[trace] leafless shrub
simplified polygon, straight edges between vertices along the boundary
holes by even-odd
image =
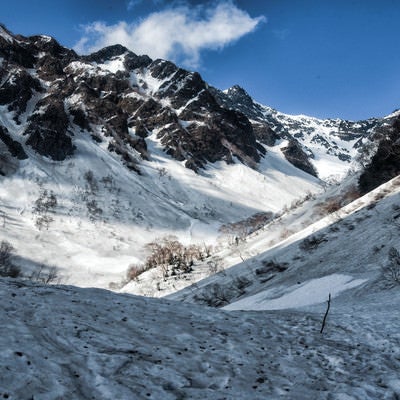
[[[228,304],[231,298],[231,294],[229,293],[229,289],[215,282],[208,290],[203,290],[201,293],[194,296],[194,300],[202,304],[205,304],[210,307],[221,307]]]
[[[325,215],[330,214],[339,210],[346,205],[350,203],[360,197],[361,195],[359,191],[356,187],[352,186],[344,192],[339,195],[333,197],[327,198],[324,202],[317,205],[319,211],[321,215]]]
[[[330,214],[337,211],[342,208],[341,198],[329,198],[323,203],[318,204],[317,206],[320,214],[325,215]]]
[[[346,190],[342,196],[342,201],[343,205],[344,205],[348,204],[361,197],[361,193],[360,192],[356,186],[352,186]]]
[[[324,235],[314,235],[304,239],[300,244],[299,246],[301,250],[308,251],[316,249],[321,244],[324,242],[328,241],[328,239],[326,239]]]
[[[54,219],[52,216],[48,215],[41,215],[43,216],[38,216],[35,221],[35,224],[38,229],[41,230],[44,228],[47,230],[49,229],[50,223],[54,221]]]
[[[104,187],[110,191],[114,190],[115,184],[113,177],[110,175],[106,175],[108,176],[105,176],[100,179],[101,183],[103,183]]]
[[[210,307],[222,307],[228,304],[235,298],[239,297],[245,293],[245,288],[251,285],[251,281],[245,277],[241,276],[234,278],[227,283],[223,284],[216,283],[210,286],[205,288],[202,292],[194,296],[194,300],[202,304],[205,304]]]
[[[43,265],[41,265],[30,274],[27,278],[32,281],[40,283],[46,285],[51,284],[58,283],[60,282],[57,270],[57,268],[53,266],[54,267],[47,267]]]
[[[40,230],[44,228],[48,229],[51,222],[55,219],[49,214],[53,213],[58,204],[56,196],[53,191],[49,191],[45,189],[46,190],[41,190],[38,198],[35,202],[33,208],[33,213],[38,215],[35,221],[35,224],[38,228]]]
[[[0,277],[7,277],[16,278],[20,276],[21,272],[20,268],[14,264],[12,260],[14,249],[10,242],[5,241],[0,242]]]
[[[281,240],[287,239],[287,238],[291,236],[294,232],[286,228],[284,229],[283,229],[279,236]]]
[[[392,247],[389,250],[388,259],[388,263],[383,269],[383,271],[385,278],[396,284],[400,284],[400,254],[399,252],[396,248]]]
[[[53,191],[49,191],[45,189],[46,190],[41,190],[38,198],[35,202],[33,212],[39,214],[45,214],[54,210],[57,205],[57,200],[56,196]]]
[[[243,276],[240,276],[233,279],[233,286],[238,290],[240,295],[245,293],[245,291],[244,289],[252,284],[251,280]]]
[[[215,274],[223,270],[222,259],[219,257],[215,257],[207,262],[210,274]]]
[[[336,224],[332,224],[329,229],[330,232],[336,232],[340,231],[340,229],[339,224],[335,223]]]
[[[94,199],[90,200],[87,200],[86,203],[87,210],[92,220],[93,219],[94,219],[103,213],[103,211],[98,205],[97,201]]]
[[[178,273],[191,273],[194,262],[198,260],[203,261],[210,256],[212,250],[210,246],[203,246],[195,245],[185,246],[179,242],[177,238],[173,236],[168,236],[161,239],[159,239],[146,245],[147,248],[150,252],[149,256],[147,257],[143,266],[135,266],[132,271],[128,270],[128,280],[130,275],[134,279],[139,275],[145,271],[154,268],[160,268],[164,279],[170,274],[175,275]]]
[[[164,167],[161,167],[157,168],[157,169],[159,176],[159,178],[161,178],[165,176],[167,176],[168,172],[168,170]]]
[[[143,265],[137,265],[133,264],[129,266],[127,273],[127,279],[128,281],[132,281],[133,280],[138,281],[140,275],[147,271],[146,267]]]
[[[278,262],[274,260],[269,260],[267,261],[263,261],[261,267],[256,269],[255,271],[256,275],[262,275],[272,273],[280,272],[284,272],[288,267],[288,263],[284,262]]]
[[[97,192],[98,188],[97,180],[96,179],[92,171],[90,170],[89,170],[85,172],[84,176],[85,182],[86,180],[88,190],[92,193],[93,193]]]
[[[247,236],[261,228],[271,221],[273,217],[273,213],[269,212],[261,212],[255,214],[244,220],[239,221],[222,225],[220,228],[220,232],[231,236],[235,240],[236,238],[242,240]]]

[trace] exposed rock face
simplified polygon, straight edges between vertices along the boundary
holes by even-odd
[[[253,123],[253,129],[256,137],[259,141],[267,146],[271,147],[275,145],[277,141],[282,138],[273,130],[273,129],[266,124],[260,123]]]
[[[219,104],[244,113],[252,123],[256,139],[261,143],[270,147],[276,145],[282,139],[290,141],[288,147],[280,149],[287,160],[297,167],[314,176],[318,176],[317,161],[313,154],[318,153],[332,162],[350,166],[352,162],[365,156],[365,149],[370,147],[371,141],[379,141],[381,136],[374,134],[382,129],[389,123],[393,117],[379,119],[373,118],[362,121],[351,121],[335,119],[328,119],[322,120],[301,115],[293,116],[284,114],[255,102],[244,89],[236,85],[223,92],[212,88],[213,93]]]
[[[0,140],[6,145],[9,152],[12,156],[20,160],[27,159],[28,157],[25,152],[21,144],[18,142],[12,139],[9,134],[7,129],[4,127],[0,126]]]
[[[281,149],[283,153],[290,163],[291,162],[294,166],[312,175],[317,177],[317,173],[305,153],[297,142],[292,139],[287,146]]]
[[[259,104],[255,103],[251,97],[244,89],[237,85],[235,85],[224,92],[222,92],[214,88],[213,87],[212,91],[218,102],[225,107],[230,109],[234,109],[238,110],[244,114],[250,119],[256,121],[265,122],[265,111]]]
[[[15,121],[19,123],[19,116],[26,111],[29,100],[31,100],[35,93],[43,93],[44,91],[39,80],[32,77],[26,70],[16,66],[17,67],[12,67],[8,70],[5,68],[0,68],[0,75],[3,80],[3,83],[0,88],[0,105],[8,105],[8,111],[15,111]]]
[[[106,62],[116,57],[120,56],[125,55],[124,64],[125,68],[129,71],[141,68],[147,67],[152,62],[151,58],[145,55],[139,56],[131,52],[125,47],[121,45],[117,44],[117,45],[108,46],[90,55],[82,57],[82,59],[89,62],[102,63]]]
[[[63,102],[55,98],[48,96],[37,104],[37,110],[29,119],[29,124],[24,134],[29,136],[25,144],[30,146],[40,154],[51,158],[57,161],[63,160],[69,155],[73,154],[74,147],[71,138],[67,132],[69,123],[67,115],[65,111]]]
[[[380,142],[377,151],[359,178],[359,190],[364,194],[393,178],[400,174],[400,117],[397,117],[393,122],[391,127],[388,129],[386,134]]]
[[[45,36],[15,37],[5,29],[0,32],[0,57],[5,58],[0,71],[3,83],[0,89],[0,105],[5,105],[15,113],[14,120],[19,123],[19,117],[27,111],[28,103],[33,111],[25,117],[27,124],[24,133],[28,138],[25,143],[42,155],[58,161],[63,160],[74,153],[73,132],[78,128],[81,132],[90,134],[97,143],[108,140],[108,150],[117,153],[129,168],[139,171],[140,158],[151,159],[146,141],[149,134],[156,133],[168,154],[195,170],[205,166],[207,162],[223,160],[233,163],[234,157],[254,167],[265,149],[257,143],[252,126],[242,113],[221,107],[199,74],[186,71],[167,61],[161,60],[152,61],[148,56],[137,56],[121,45],[110,46],[88,56],[79,56],[73,51],[60,46],[54,39]]]
[[[22,41],[18,41],[4,27],[0,27],[0,57],[7,61],[9,63],[19,65],[24,68],[33,68],[35,61],[35,55],[29,47],[29,43]]]

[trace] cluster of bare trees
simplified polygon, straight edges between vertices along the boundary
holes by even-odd
[[[202,261],[211,256],[212,250],[212,246],[202,245],[192,245],[186,246],[179,242],[177,238],[173,236],[168,236],[150,243],[146,246],[150,253],[145,262],[144,265],[133,265],[129,268],[127,276],[129,280],[135,279],[143,272],[153,268],[161,268],[163,278],[165,279],[168,275],[175,275],[182,272],[187,273],[191,272],[195,261]]]
[[[38,282],[44,284],[48,284],[55,283],[58,279],[57,271],[56,267],[47,267],[43,265],[39,265],[35,270],[34,268],[29,276],[21,272],[21,268],[14,262],[15,254],[15,249],[13,245],[7,241],[4,240],[0,242],[0,277],[18,278],[27,279],[31,281]]]
[[[353,186],[348,188],[345,192],[339,195],[325,199],[324,202],[318,205],[319,211],[321,215],[325,215],[330,214],[337,211],[346,205],[350,203],[360,197],[361,195],[357,187]]]
[[[42,189],[37,200],[36,200],[34,204],[33,211],[37,216],[35,223],[39,230],[40,229],[44,228],[48,229],[50,224],[54,220],[51,215],[54,211],[57,206],[57,200],[56,196],[53,191],[49,191],[46,189]]]
[[[236,222],[225,224],[221,226],[220,231],[222,233],[230,236],[233,241],[242,240],[247,236],[266,225],[266,224],[272,220],[273,216],[273,212],[261,212],[255,214],[244,220]]]

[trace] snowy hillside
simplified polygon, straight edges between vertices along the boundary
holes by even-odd
[[[3,221],[0,230],[0,239],[11,241],[18,255],[27,266],[31,263],[57,267],[62,281],[79,285],[107,287],[112,281],[119,282],[124,278],[129,265],[144,259],[144,245],[156,238],[175,233],[183,243],[213,243],[219,235],[219,225],[263,211],[277,212],[285,204],[289,204],[297,197],[318,189],[318,183],[271,152],[264,160],[259,172],[238,164],[229,166],[221,164],[208,167],[201,176],[185,168],[158,151],[156,140],[152,149],[153,161],[142,163],[142,175],[133,174],[122,167],[109,155],[96,148],[83,136],[75,141],[81,149],[74,159],[58,163],[38,159],[34,165],[27,163],[11,176],[3,178],[0,192]],[[57,199],[57,205],[46,213],[37,211],[36,203],[43,195],[44,191],[52,192]],[[39,225],[43,215],[51,218],[45,226]]]
[[[400,206],[400,178],[396,178],[359,199],[292,234],[286,232],[277,242],[268,242],[269,238],[290,225],[270,227],[249,238],[245,243],[231,247],[231,253],[227,252],[222,256],[226,260],[230,260],[232,267],[198,283],[194,286],[169,296],[174,299],[222,307],[231,310],[268,310],[294,308],[316,305],[320,308],[326,301],[330,292],[335,303],[340,305],[347,304],[355,297],[360,300],[373,294],[378,297],[385,287],[399,286],[388,267],[391,248],[398,249],[397,235],[399,227],[398,222]]]
[[[11,399],[60,399],[64,398],[105,400],[114,399],[241,399],[245,400],[266,399],[391,399],[400,396],[400,382],[398,372],[400,364],[400,324],[393,311],[399,305],[399,289],[381,291],[354,297],[352,301],[340,306],[334,303],[324,334],[319,333],[323,312],[293,311],[229,312],[169,301],[120,295],[98,289],[83,289],[60,286],[33,286],[29,283],[2,279],[0,283],[0,293],[4,303],[0,310],[1,324],[0,346],[2,350],[2,361],[0,365],[0,397]]]

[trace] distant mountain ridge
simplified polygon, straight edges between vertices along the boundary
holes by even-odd
[[[351,167],[351,163],[377,128],[387,123],[387,119],[371,119],[364,121],[321,120],[304,116],[289,116],[255,102],[244,89],[234,86],[224,92],[209,86],[198,73],[186,71],[165,60],[152,60],[147,56],[138,56],[120,45],[114,45],[87,56],[79,56],[72,50],[62,47],[52,38],[45,36],[24,37],[12,34],[3,27],[0,33],[0,56],[3,60],[0,70],[2,84],[0,90],[0,105],[7,105],[15,124],[28,123],[21,137],[11,138],[23,148],[29,146],[41,155],[60,161],[74,153],[73,133],[74,125],[90,133],[96,142],[106,141],[109,151],[118,153],[127,167],[140,172],[140,159],[149,159],[146,137],[155,130],[165,152],[195,171],[204,167],[206,163],[223,160],[231,164],[235,159],[255,168],[269,147],[274,146],[281,141],[281,151],[289,162],[308,173],[322,179],[342,178]],[[7,127],[3,126],[3,137],[7,136]]]
[[[108,150],[118,153],[128,167],[139,172],[139,158],[148,158],[145,137],[157,128],[159,138],[166,152],[179,161],[185,161],[186,166],[196,170],[206,163],[222,160],[232,163],[232,157],[236,157],[249,164],[258,162],[265,151],[257,142],[250,123],[241,113],[223,108],[218,104],[199,74],[186,71],[165,60],[152,60],[146,56],[137,56],[120,45],[112,46],[89,56],[79,56],[74,52],[60,46],[54,39],[42,36],[26,38],[13,36],[3,28],[0,38],[0,56],[4,59],[0,73],[3,82],[0,91],[0,105],[8,105],[8,110],[14,112],[13,120],[17,125],[27,121],[27,126],[22,135],[27,137],[25,143],[40,154],[59,162],[74,153],[72,129],[74,124],[91,133],[95,141],[101,142],[105,137],[109,137]]]
[[[295,116],[282,113],[274,109],[260,104],[253,100],[247,92],[239,86],[236,85],[222,92],[215,89],[214,93],[220,104],[239,111],[246,115],[252,123],[257,139],[262,143],[268,146],[272,146],[278,141],[283,139],[288,141],[288,146],[281,149],[286,158],[294,165],[303,170],[322,179],[335,178],[340,181],[352,168],[356,169],[360,167],[357,162],[361,158],[369,157],[366,153],[376,139],[379,141],[382,136],[388,134],[398,117],[398,112],[383,118],[374,118],[358,121],[352,121],[337,119],[320,119],[302,115]]]

